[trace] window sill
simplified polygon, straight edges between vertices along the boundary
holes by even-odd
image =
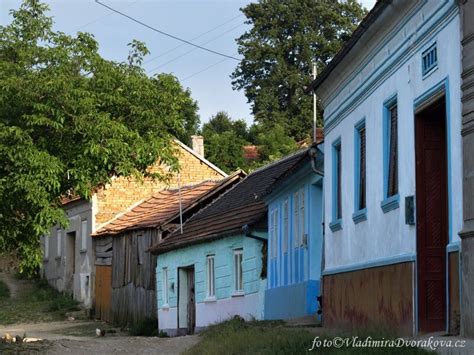
[[[342,229],[342,219],[338,219],[338,220],[331,222],[329,226],[332,232],[334,232],[338,231]]]
[[[241,297],[245,296],[245,294],[243,290],[238,290],[240,291],[234,291],[232,295],[232,297]]]
[[[167,311],[168,311],[170,307],[169,304],[163,304],[161,307],[162,310]]]
[[[357,224],[363,221],[366,221],[367,219],[367,209],[365,208],[353,213],[352,218],[355,224]]]
[[[80,254],[87,253],[87,249],[80,249],[80,251],[78,252],[82,253]]]
[[[438,69],[438,65],[435,65],[424,73],[422,73],[422,80],[424,80],[428,77],[434,72]]]
[[[213,303],[217,301],[216,297],[214,296],[210,296],[212,297],[206,297],[203,302],[206,303]]]
[[[384,213],[386,213],[392,210],[399,208],[399,194],[387,198],[381,202],[381,207]]]
[[[60,261],[61,260],[61,256],[56,256],[55,259],[56,260]]]

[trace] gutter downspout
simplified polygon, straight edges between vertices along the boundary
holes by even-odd
[[[245,236],[247,237],[261,241],[267,242],[268,241],[266,238],[251,234],[251,230],[248,224],[242,226],[242,230]]]

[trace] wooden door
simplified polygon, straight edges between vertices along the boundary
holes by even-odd
[[[196,317],[195,304],[195,284],[194,271],[194,267],[187,269],[187,286],[188,291],[187,304],[187,328],[188,334],[194,334]]]
[[[431,105],[416,116],[415,132],[416,136],[416,198],[417,232],[417,264],[418,286],[418,316],[420,332],[429,332],[446,330],[446,247],[448,240],[448,214],[447,181],[446,125],[445,112],[445,103],[443,98]]]
[[[95,298],[95,311],[96,317],[102,320],[106,321],[110,321],[111,295],[111,284],[112,266],[96,266]]]

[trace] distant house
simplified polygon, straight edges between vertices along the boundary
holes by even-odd
[[[265,319],[288,319],[315,316],[319,306],[317,299],[321,294],[321,283],[323,236],[323,153],[314,146],[300,152],[294,159],[300,160],[281,177],[272,189],[271,193],[265,197],[268,208],[269,241],[268,246],[267,288],[265,292]]]
[[[235,315],[248,319],[264,319],[264,293],[266,286],[267,222],[267,207],[263,199],[270,191],[272,185],[299,162],[302,153],[298,153],[255,171],[211,204],[189,219],[183,226],[183,231],[177,230],[150,249],[157,256],[156,279],[159,328],[170,335],[189,334],[215,323],[225,320]]]
[[[149,253],[149,248],[175,229],[195,212],[216,198],[243,178],[243,173],[238,172],[220,181],[207,181],[194,185],[185,186],[178,189],[165,189],[131,208],[108,223],[104,225],[92,235],[94,240],[95,248],[96,282],[95,295],[95,316],[100,319],[123,325],[135,323],[146,318],[156,318],[155,277],[156,258]]]
[[[346,44],[311,85],[324,105],[325,155],[325,267],[323,273],[323,322],[326,327],[383,329],[407,335],[439,331],[458,332],[460,311],[459,264],[460,234],[463,224],[461,113],[461,47],[459,6],[457,1],[410,1],[395,0],[377,2]]]
[[[69,293],[86,307],[91,307],[93,303],[94,289],[96,281],[95,274],[95,252],[91,235],[103,225],[139,201],[166,188],[202,182],[206,180],[214,180],[221,179],[227,176],[224,172],[208,161],[200,154],[178,141],[174,141],[181,169],[179,174],[174,174],[167,183],[150,179],[146,179],[142,182],[129,178],[122,177],[116,178],[108,185],[94,193],[90,201],[74,197],[64,199],[63,207],[70,222],[66,230],[56,226],[52,228],[49,236],[41,238],[41,245],[43,252],[42,275],[53,287],[60,291]],[[167,172],[167,167],[157,164],[151,167],[151,171]],[[202,148],[202,144],[196,144],[197,150]]]

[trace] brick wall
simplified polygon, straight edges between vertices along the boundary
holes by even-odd
[[[108,221],[137,202],[167,187],[176,188],[178,185],[178,177],[175,173],[168,182],[153,181],[152,179],[145,179],[141,182],[134,179],[121,177],[114,179],[112,183],[107,186],[96,193],[97,201],[96,227]],[[224,178],[220,173],[183,148],[178,145],[179,162],[180,160],[181,186],[200,182],[206,180],[216,180]],[[152,172],[161,171],[167,171],[165,167],[158,164],[151,168]]]

